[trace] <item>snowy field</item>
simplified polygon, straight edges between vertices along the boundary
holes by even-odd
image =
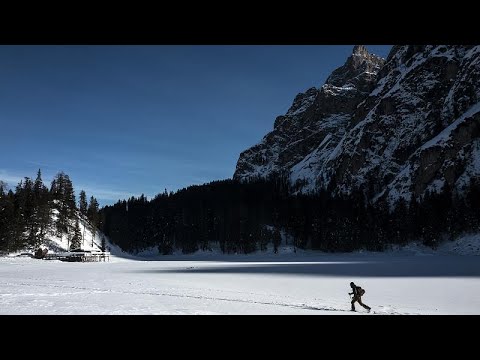
[[[242,255],[197,254],[189,256],[167,256],[160,259],[112,257],[109,263],[73,263],[18,257],[0,257],[0,314],[289,314],[322,315],[334,314],[351,315],[367,314],[366,310],[357,305],[357,313],[349,312],[350,280],[367,289],[362,301],[373,308],[369,316],[379,314],[480,314],[480,257],[471,255],[433,254],[413,249],[387,253],[324,254],[300,253]]]

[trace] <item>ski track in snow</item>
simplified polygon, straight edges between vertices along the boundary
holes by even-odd
[[[43,297],[56,296],[66,296],[78,294],[106,293],[119,294],[144,295],[159,296],[163,296],[194,299],[218,301],[237,302],[241,303],[279,306],[310,310],[329,311],[341,312],[342,311],[351,313],[351,311],[347,309],[343,309],[326,306],[317,306],[305,304],[288,303],[261,301],[251,300],[220,297],[205,296],[201,295],[177,294],[164,292],[146,291],[128,291],[106,290],[98,288],[91,288],[85,287],[45,284],[13,283],[0,283],[0,286],[17,286],[40,287],[48,286],[50,288],[72,289],[77,290],[85,290],[78,292],[66,292],[49,294],[45,293],[33,293],[11,294],[0,294],[0,297],[31,296]],[[371,313],[365,312],[366,313],[360,312],[360,314],[376,314],[405,315],[411,315],[415,313],[401,313],[396,311],[388,310],[385,306],[380,306],[381,310],[376,311],[372,309]],[[222,291],[217,289],[203,289],[210,291]],[[359,313],[357,309],[356,313]]]

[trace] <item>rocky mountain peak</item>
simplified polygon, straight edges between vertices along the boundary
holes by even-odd
[[[234,175],[234,179],[245,180],[261,177],[265,178],[289,172],[291,168],[321,144],[323,152],[332,150],[343,135],[352,118],[353,113],[360,102],[364,100],[375,84],[377,74],[384,62],[380,57],[370,54],[364,46],[356,46],[352,54],[343,66],[334,71],[327,82],[321,88],[311,88],[297,95],[286,114],[276,118],[273,131],[269,133],[256,145],[241,154]],[[314,169],[313,165],[308,163],[309,169]]]
[[[370,54],[364,45],[355,45],[353,49],[352,55],[356,55],[365,57],[369,55],[371,55]]]
[[[362,92],[368,92],[372,90],[371,82],[375,79],[378,72],[385,63],[385,59],[373,54],[369,53],[365,46],[361,45],[356,45],[353,49],[352,54],[346,61],[344,65],[334,71],[327,79],[326,84],[332,85],[336,87],[353,87]]]

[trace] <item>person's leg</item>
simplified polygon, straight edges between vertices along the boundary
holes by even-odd
[[[361,301],[361,297],[358,298],[358,303],[363,307],[368,310],[372,309],[368,306],[362,303],[364,302]]]
[[[354,296],[351,302],[351,310],[354,311],[355,311],[355,306],[354,304],[357,300],[358,299]]]

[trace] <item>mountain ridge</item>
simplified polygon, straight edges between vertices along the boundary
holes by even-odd
[[[460,194],[472,177],[480,175],[480,47],[453,45],[397,45],[392,48],[386,60],[369,53],[365,47],[356,45],[344,65],[333,71],[321,88],[309,88],[305,93],[298,94],[286,114],[276,118],[273,131],[267,134],[259,143],[240,154],[233,178],[241,181],[282,176],[289,178],[293,193],[310,193],[328,189],[335,194],[349,194],[359,190],[372,202],[381,200],[393,204],[401,197],[408,201],[414,196],[419,199],[428,191],[440,192],[446,185]]]

